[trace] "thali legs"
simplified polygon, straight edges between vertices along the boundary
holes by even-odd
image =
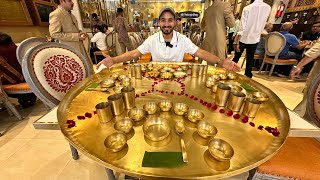
[[[73,159],[75,160],[79,159],[78,151],[70,144],[70,147]]]

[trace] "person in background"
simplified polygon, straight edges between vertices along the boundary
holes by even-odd
[[[117,16],[115,20],[115,30],[118,34],[118,41],[121,47],[121,54],[125,53],[127,48],[128,51],[131,51],[133,48],[131,42],[130,42],[128,34],[129,26],[127,21],[125,17],[124,19],[124,12],[122,8],[117,8]]]
[[[201,49],[191,42],[191,40],[185,36],[174,30],[176,23],[176,19],[175,12],[172,7],[167,6],[160,10],[159,16],[160,22],[160,27],[161,31],[154,34],[147,39],[136,49],[116,57],[111,57],[107,55],[104,55],[106,58],[97,65],[97,69],[102,64],[108,67],[112,66],[114,64],[123,62],[137,58],[141,56],[142,54],[151,53],[153,61],[169,61],[182,62],[185,53],[189,53],[205,60],[211,63],[217,63],[219,66],[231,71],[239,71],[240,67],[229,59],[222,59],[206,51]]]
[[[198,22],[195,21],[195,19],[192,19],[192,23],[190,27],[190,36],[191,38],[193,34],[194,36],[194,33],[200,33],[201,29]]]
[[[24,78],[22,74],[22,70],[21,66],[18,61],[16,55],[16,51],[17,47],[10,36],[4,33],[0,33],[0,58],[0,71],[0,75],[2,75],[1,80],[2,84],[5,85],[16,84],[25,82]],[[17,98],[20,105],[24,108],[30,107],[31,106],[35,104],[37,98],[36,97],[33,93],[29,93],[25,94],[9,94],[10,97]]]
[[[246,50],[246,64],[245,75],[250,78],[253,76],[252,71],[253,62],[254,58],[254,54],[257,46],[260,39],[261,33],[269,16],[271,9],[269,5],[263,2],[263,0],[255,0],[254,2],[247,6],[243,9],[241,17],[239,30],[236,37],[234,41],[235,47],[236,52],[233,61],[237,63],[239,60],[245,48]]]
[[[228,47],[228,54],[231,54],[232,51],[234,51],[234,43],[233,45],[234,39],[238,31],[240,25],[239,14],[240,13],[236,13],[235,16],[235,23],[234,27],[229,28],[228,33],[228,42],[229,40]]]
[[[103,33],[107,34],[106,35],[110,33],[110,30],[109,30],[107,25],[105,24],[102,25],[103,29]]]
[[[255,53],[256,54],[264,55],[265,53],[265,39],[267,35],[271,32],[273,28],[273,24],[271,23],[267,23],[265,26],[265,27],[261,34],[260,40],[257,46]]]
[[[100,25],[100,26],[104,24],[101,20],[100,22],[100,19],[99,19],[97,14],[96,13],[92,13],[91,26],[91,30],[93,31],[91,31],[94,35],[95,31],[95,27],[96,25]]]
[[[294,109],[294,111],[302,117],[306,116],[307,96],[308,92],[310,85],[310,84],[314,78],[315,77],[320,73],[320,58],[319,60],[320,52],[320,37],[315,44],[305,53],[305,55],[297,65],[291,70],[290,75],[290,79],[294,79],[299,76],[305,66],[310,63],[314,62],[314,65],[312,69],[309,74],[304,91],[303,99]]]
[[[93,67],[92,62],[88,55],[88,54],[84,47],[83,42],[88,36],[85,32],[81,32],[78,27],[78,23],[75,16],[71,13],[72,8],[73,10],[73,4],[72,0],[54,0],[54,2],[59,5],[58,6],[54,11],[49,14],[49,30],[51,37],[59,41],[60,43],[65,44],[74,48],[80,51],[80,52],[92,66],[90,67]],[[93,69],[90,69],[90,74],[94,74],[94,73]]]
[[[204,39],[202,47],[207,51],[217,56],[221,59],[225,59],[226,57],[227,50],[226,35],[226,27],[234,27],[235,23],[235,19],[232,12],[230,3],[226,2],[222,2],[221,0],[214,0],[212,5],[205,10],[203,19],[201,23],[201,28],[203,31],[206,30],[206,35]]]
[[[302,35],[301,40],[307,40],[314,41],[318,39],[319,37],[320,39],[320,22],[317,22],[313,23],[310,31],[303,32]]]
[[[177,23],[174,30],[180,33],[183,33],[183,29],[182,26],[183,28],[181,21],[181,17],[180,17],[178,18],[177,19]]]
[[[92,48],[91,51],[91,57],[93,57],[93,53],[96,51],[103,51],[108,49],[107,47],[106,40],[106,36],[107,36],[104,32],[104,26],[102,25],[95,25],[95,29],[94,27],[96,33],[95,34],[91,39],[91,43],[92,42],[96,44],[96,47]],[[98,56],[97,59],[99,63],[103,58],[103,56]]]
[[[133,25],[134,25],[135,31],[137,32],[141,32],[141,25],[138,18],[137,20],[136,18],[136,20]]]

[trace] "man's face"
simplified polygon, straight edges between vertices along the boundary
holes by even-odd
[[[73,9],[74,3],[73,4],[72,0],[62,0],[60,5],[68,11],[72,10]]]
[[[320,23],[316,23],[318,24],[314,24],[311,29],[312,33],[316,33],[320,32]]]
[[[175,18],[174,17],[172,13],[170,12],[163,12],[160,18],[160,28],[162,32],[163,33],[167,35],[171,34],[173,31],[176,24]]]

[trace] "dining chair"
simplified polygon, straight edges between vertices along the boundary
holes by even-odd
[[[254,58],[252,59],[257,60],[263,60],[264,59],[264,55],[262,54],[254,54]],[[243,61],[241,67],[242,68],[246,60],[246,56],[245,56]]]
[[[320,165],[319,161],[320,157],[320,143],[317,139],[309,137],[288,137],[284,144],[280,149],[275,156],[274,156],[269,160],[248,173],[250,174],[249,179],[258,180],[264,180],[268,179],[272,180],[281,179],[299,179],[318,180],[320,176]],[[312,121],[320,128],[320,74],[318,74],[312,81],[309,88],[307,96],[307,112],[311,118]]]
[[[260,74],[263,69],[264,65],[267,64],[266,68],[266,72],[270,63],[271,64],[271,68],[268,75],[268,78],[270,78],[275,66],[278,65],[295,65],[299,62],[295,59],[280,59],[278,58],[280,53],[283,49],[285,47],[286,41],[285,37],[281,34],[277,32],[272,32],[266,37],[265,46],[265,55],[262,64],[260,68],[259,73]]]

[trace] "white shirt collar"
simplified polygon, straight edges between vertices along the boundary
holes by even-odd
[[[172,44],[176,43],[177,41],[177,34],[175,30],[173,30],[173,36],[170,42]],[[164,39],[162,31],[159,33],[160,38],[159,36],[160,40],[159,39],[160,43],[165,43],[165,39]]]

